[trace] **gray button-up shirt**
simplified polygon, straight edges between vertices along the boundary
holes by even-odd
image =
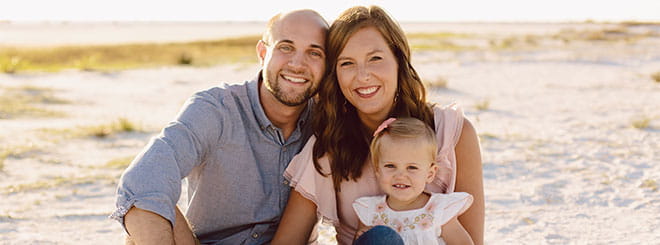
[[[258,78],[238,85],[226,85],[198,92],[187,101],[176,120],[168,124],[158,136],[149,143],[122,175],[117,192],[117,210],[110,216],[123,224],[123,217],[132,206],[157,213],[174,224],[175,216],[174,209],[181,193],[181,180],[187,177],[189,207],[186,214],[195,234],[202,243],[221,244],[266,244],[272,239],[287,201],[290,189],[282,174],[294,155],[298,153],[311,134],[310,122],[312,102],[310,101],[298,120],[297,127],[290,137],[285,141],[280,129],[276,128],[265,115],[259,99]]]

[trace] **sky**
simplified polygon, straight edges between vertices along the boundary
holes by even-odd
[[[351,1],[343,0],[310,1],[298,0],[263,1],[247,0],[216,1],[194,0],[84,0],[3,0],[0,9],[0,20],[11,21],[188,21],[265,21],[278,12],[301,8],[312,8],[329,20],[333,19],[342,11],[354,5],[379,5],[399,21],[486,22],[490,21],[509,22],[538,21],[608,21],[660,21],[660,0],[451,0],[355,0]]]

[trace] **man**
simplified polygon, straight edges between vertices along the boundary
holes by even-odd
[[[128,242],[139,244],[175,244],[195,243],[195,236],[200,243],[237,244],[257,244],[268,243],[274,234],[287,201],[290,188],[282,174],[291,159],[303,146],[311,134],[311,99],[325,74],[325,59],[324,46],[328,24],[319,14],[311,10],[298,10],[273,16],[256,48],[262,69],[256,79],[239,85],[226,85],[197,93],[189,99],[175,121],[167,125],[160,134],[149,143],[122,175],[117,192],[117,210],[110,216],[123,224],[129,235]],[[189,206],[185,219],[176,206],[181,191],[181,180],[188,177],[189,189]]]

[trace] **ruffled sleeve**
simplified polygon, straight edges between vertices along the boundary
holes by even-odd
[[[452,218],[460,215],[466,211],[471,205],[473,201],[473,197],[469,194],[464,192],[456,192],[448,194],[434,194],[434,200],[437,204],[434,209],[434,216],[437,217],[437,225],[443,225],[447,223]]]
[[[450,193],[454,191],[456,178],[456,165],[455,148],[461,135],[464,118],[464,113],[461,107],[453,104],[444,107],[436,106],[433,107],[436,135],[439,146],[436,157],[436,162],[439,167],[438,172],[435,179],[427,186],[427,191],[437,193]]]
[[[372,216],[375,211],[374,204],[374,197],[362,197],[355,200],[352,205],[360,221],[367,226],[373,226],[372,221]]]
[[[338,224],[338,219],[336,203],[336,197],[332,179],[330,175],[324,177],[318,172],[314,166],[313,159],[313,148],[316,138],[312,135],[301,152],[294,157],[285,171],[283,176],[290,182],[290,186],[304,197],[315,203],[317,207],[317,217],[322,219],[327,223]],[[330,171],[329,162],[326,155],[318,161],[324,173],[328,174]]]

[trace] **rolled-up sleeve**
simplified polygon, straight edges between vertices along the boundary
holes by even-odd
[[[167,219],[174,227],[175,217],[175,206],[181,194],[181,180],[187,176],[193,168],[204,163],[205,156],[212,147],[217,147],[221,132],[222,118],[219,104],[221,100],[217,96],[213,96],[208,90],[196,94],[187,101],[176,120],[166,126],[158,136],[152,139],[144,149],[133,161],[122,175],[117,188],[116,210],[109,217],[116,220],[124,226],[124,217],[132,206],[153,212]]]

